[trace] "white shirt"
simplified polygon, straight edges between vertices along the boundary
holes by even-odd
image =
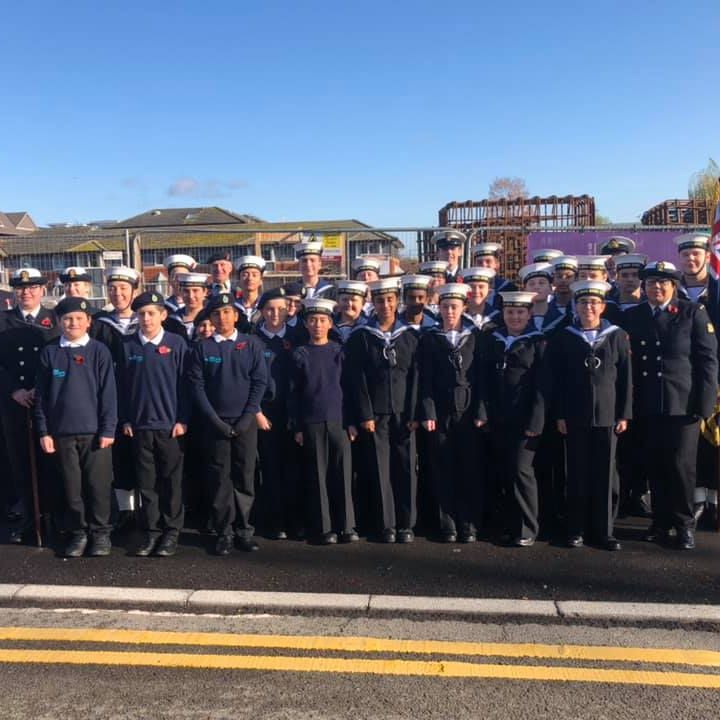
[[[452,330],[445,333],[445,334],[449,342],[455,347],[457,346],[459,338],[460,332]]]
[[[282,327],[278,332],[274,333],[270,331],[263,325],[259,328],[267,337],[271,339],[275,337],[284,338],[286,333],[286,327],[287,327],[284,323]]]
[[[238,331],[236,328],[228,338],[215,332],[212,337],[217,343],[221,343],[227,341],[235,342],[238,337]]]
[[[138,331],[138,337],[140,341],[143,346],[150,343],[156,346],[159,346],[163,339],[165,332],[163,328],[161,328],[159,333],[155,337],[151,339],[145,337],[141,331]]]
[[[41,309],[42,305],[38,305],[34,310],[24,310],[18,306],[18,309],[24,319],[29,315],[31,315],[35,321],[36,320]]]
[[[59,346],[63,348],[77,348],[86,346],[90,340],[89,334],[86,334],[77,340],[73,341],[68,340],[64,335],[62,335],[59,342]]]

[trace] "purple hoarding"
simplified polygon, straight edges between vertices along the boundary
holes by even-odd
[[[569,255],[588,255],[597,254],[600,248],[608,238],[617,235],[628,237],[634,240],[637,245],[636,252],[646,254],[650,260],[665,260],[674,262],[678,253],[673,238],[687,231],[680,227],[675,231],[646,229],[640,230],[617,228],[611,230],[565,231],[538,231],[530,232],[528,236],[528,263],[530,255],[530,251],[540,249],[558,249]]]

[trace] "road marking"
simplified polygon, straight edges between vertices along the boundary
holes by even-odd
[[[654,648],[535,644],[486,643],[422,640],[398,640],[370,637],[308,636],[193,632],[168,632],[139,630],[24,627],[0,627],[0,641],[39,641],[160,645],[207,646],[243,648],[263,648],[344,652],[459,655],[476,657],[487,656],[514,658],[538,658],[558,660],[573,660],[648,663],[720,667],[720,651],[665,648]]]
[[[234,670],[250,670],[319,673],[441,677],[446,678],[474,678],[642,685],[716,689],[720,690],[720,675],[608,669],[484,664],[478,664],[450,661],[415,661],[292,657],[282,656],[222,655],[127,652],[46,650],[1,649],[0,662],[24,664],[55,664]]]

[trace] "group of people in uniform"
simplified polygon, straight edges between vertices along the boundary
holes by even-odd
[[[90,276],[82,267],[69,267],[61,276],[66,294],[52,311],[43,305],[45,280],[35,268],[20,268],[11,279],[16,306],[0,314],[0,413],[5,473],[2,490],[13,542],[23,542],[42,517],[63,533],[66,557],[109,555],[112,530],[134,520],[143,534],[134,554],[173,556],[189,510],[200,529],[213,531],[216,554],[258,550],[257,536],[304,539],[324,545],[357,542],[363,533],[385,543],[411,543],[418,528],[442,542],[470,543],[487,536],[518,547],[529,547],[542,537],[559,538],[572,549],[591,544],[617,552],[614,522],[620,512],[650,516],[646,539],[692,550],[698,522],[717,523],[717,451],[702,434],[715,409],[718,385],[718,348],[714,327],[720,313],[720,285],[708,271],[708,236],[688,233],[677,237],[677,259],[648,262],[629,238],[612,237],[595,256],[569,256],[558,250],[535,250],[514,281],[499,276],[501,245],[483,242],[472,247],[472,267],[460,267],[467,238],[459,231],[440,231],[433,238],[437,259],[422,263],[416,273],[382,277],[380,261],[364,255],[352,260],[350,278],[331,283],[322,277],[322,243],[312,240],[294,246],[301,278],[280,287],[263,288],[265,260],[258,256],[213,255],[208,276],[188,254],[167,258],[172,296],[142,290],[138,271],[115,266],[106,273],[108,307],[95,312],[89,301]]]

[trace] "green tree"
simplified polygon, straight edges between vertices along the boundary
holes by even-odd
[[[706,200],[713,208],[720,200],[720,167],[711,157],[706,167],[692,175],[689,182],[688,193],[689,198],[695,200]]]

